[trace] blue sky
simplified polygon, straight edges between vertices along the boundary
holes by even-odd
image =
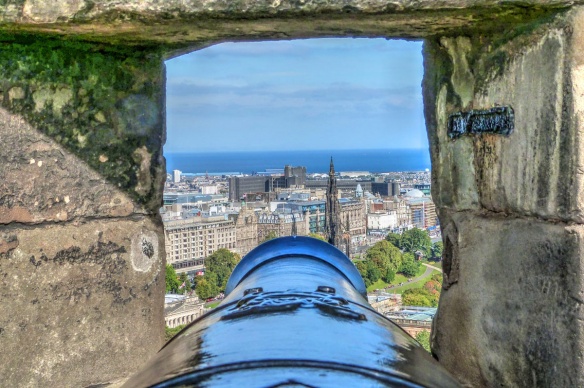
[[[399,40],[334,38],[326,39],[240,43],[223,43],[167,61],[167,141],[164,152],[197,152],[274,150],[428,148],[424,122],[421,86],[423,71],[422,42],[408,42]]]

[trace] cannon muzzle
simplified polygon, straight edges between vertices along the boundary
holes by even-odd
[[[395,324],[371,308],[367,302],[365,285],[360,275],[350,260],[334,246],[313,238],[292,236],[271,240],[259,246],[244,257],[234,270],[227,284],[225,298],[219,306],[192,323],[170,341],[136,374],[126,383],[124,387],[182,387],[186,386],[215,387],[458,387],[458,383],[413,339]]]

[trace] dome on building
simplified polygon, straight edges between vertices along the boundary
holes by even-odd
[[[421,191],[417,189],[411,189],[413,190],[409,190],[405,195],[405,197],[412,198],[422,198],[424,197],[424,193]]]

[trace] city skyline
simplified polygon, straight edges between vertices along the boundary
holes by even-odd
[[[359,149],[400,148],[419,149],[428,148],[423,112],[421,85],[423,71],[421,43],[398,40],[334,38],[305,40],[235,43],[223,43],[167,61],[167,122],[168,132],[165,152],[224,152],[264,150],[307,150],[327,148],[332,149]]]

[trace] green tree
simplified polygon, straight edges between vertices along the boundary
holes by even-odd
[[[366,262],[367,270],[366,275],[371,284],[374,283],[381,278],[381,272],[379,268],[374,262],[367,260]]]
[[[177,292],[180,285],[175,269],[170,264],[166,264],[166,277],[165,275],[166,283],[166,293],[173,292]]]
[[[355,265],[362,277],[367,288],[368,287],[384,276],[387,276],[387,274],[381,271],[379,267],[375,263],[370,260],[360,261],[355,263]]]
[[[425,257],[429,257],[431,253],[432,243],[427,231],[416,228],[414,228],[404,232],[401,236],[399,248],[406,252],[415,253],[417,250],[424,254]]]
[[[414,254],[410,253],[405,253],[403,256],[403,260],[400,267],[398,272],[402,273],[405,277],[414,277],[418,271],[420,266],[420,262],[415,260]]]
[[[262,243],[270,240],[273,239],[277,238],[278,236],[276,232],[272,230],[272,231],[269,232],[261,242]]]
[[[307,235],[310,237],[315,238],[326,242],[327,241],[323,235],[319,233],[314,233],[312,232]]]
[[[396,272],[400,266],[402,261],[402,254],[399,249],[387,241],[383,240],[378,242],[367,250],[366,255],[367,260],[374,262],[381,271],[384,272],[389,268]]]
[[[386,236],[386,240],[396,247],[401,248],[401,235],[396,233],[390,233]]]
[[[442,241],[438,241],[432,245],[431,256],[433,258],[437,261],[441,260],[443,251],[443,243]]]
[[[230,275],[240,259],[239,255],[224,248],[221,248],[216,251],[205,259],[205,272],[211,272],[216,275],[217,282],[215,284],[220,291],[224,290]]]
[[[387,283],[391,283],[395,278],[396,273],[391,268],[387,268],[383,274],[382,276],[382,280]]]
[[[167,326],[165,328],[165,341],[168,341],[184,328],[187,325],[180,325],[174,328],[171,328]]]
[[[436,307],[438,304],[439,295],[432,295],[427,289],[423,288],[415,288],[404,291],[402,295],[402,301],[403,305],[413,306],[432,307]]]
[[[181,273],[179,276],[179,288],[184,282],[185,286],[179,290],[182,291],[184,293],[191,291],[192,287],[192,285],[186,273]]]
[[[426,351],[431,352],[430,343],[430,332],[426,330],[423,330],[418,333],[415,338],[424,348]]]
[[[366,287],[368,287],[372,284],[368,278],[367,269],[367,265],[366,261],[359,261],[354,263],[358,271],[362,277]]]
[[[197,280],[197,284],[195,290],[196,294],[200,299],[205,300],[209,298],[215,297],[219,292],[216,285],[213,280],[215,280],[206,274]]]

